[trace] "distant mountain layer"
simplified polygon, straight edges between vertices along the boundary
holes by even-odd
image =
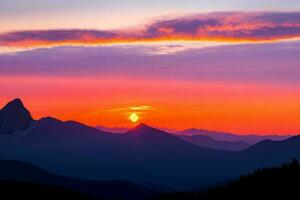
[[[230,133],[221,132],[204,130],[202,129],[188,129],[182,131],[176,132],[177,135],[192,136],[196,136],[200,135],[204,136],[208,136],[214,139],[219,141],[230,142],[245,142],[249,144],[254,144],[261,141],[269,139],[274,141],[287,139],[288,138],[292,136],[286,135],[282,136],[274,135],[238,135]]]
[[[300,159],[300,137],[296,136],[283,141],[263,141],[245,150],[236,152],[224,151],[202,147],[183,140],[177,136],[142,124],[123,134],[113,134],[73,121],[62,121],[49,117],[38,120],[34,123],[21,134],[8,134],[0,136],[0,159],[4,159],[25,161],[41,167],[49,172],[65,176],[94,180],[126,180],[144,185],[153,185],[157,188],[188,189],[207,186],[235,178],[259,168],[283,163],[295,157]]]
[[[249,144],[252,145],[258,142],[269,139],[271,140],[278,141],[286,139],[292,136],[288,135],[254,135],[256,134],[250,135],[241,135],[230,133],[220,132],[216,131],[212,131],[201,129],[195,129],[195,128],[183,130],[184,131],[178,131],[171,129],[155,127],[155,128],[174,135],[183,136],[192,136],[191,138],[187,138],[183,137],[183,139],[189,139],[189,142],[191,142],[200,146],[201,146],[201,141],[197,142],[197,140],[201,138],[201,137],[198,138],[193,136],[205,136],[217,141],[224,142],[236,142],[240,143],[242,142],[244,144],[240,144],[241,148],[237,147],[237,148],[233,147],[233,150],[237,150],[244,149],[245,144]],[[94,127],[96,128],[103,131],[117,134],[121,134],[126,133],[129,129],[130,128],[115,127],[111,127],[99,126],[101,125]],[[209,148],[214,148],[217,146],[214,144],[211,146],[206,146]],[[228,149],[225,146],[225,150],[231,150],[230,148]],[[204,137],[201,139],[205,140]],[[221,144],[221,149],[223,149]]]
[[[143,199],[148,198],[157,194],[157,193],[148,189],[142,187],[138,185],[125,181],[90,181],[79,179],[60,176],[55,175],[47,172],[33,165],[26,163],[18,161],[0,160],[0,184],[5,182],[23,183],[41,184],[36,186],[32,185],[36,187],[40,187],[53,190],[50,194],[55,195],[56,191],[62,191],[62,194],[71,195],[75,197],[78,195],[84,197],[91,197],[107,199],[117,198],[128,199]],[[72,191],[81,192],[73,195]],[[24,187],[31,187],[31,184],[29,185]],[[1,195],[3,191],[1,186]],[[56,195],[57,198],[62,196]],[[60,190],[57,188],[61,188]]]
[[[214,149],[229,151],[240,151],[248,148],[249,147],[251,145],[245,142],[238,142],[240,141],[233,142],[219,141],[212,138],[208,136],[200,135],[194,135],[190,136],[182,135],[183,136],[178,136],[182,139],[189,142],[200,146],[203,147]]]
[[[130,128],[122,127],[108,127],[99,125],[94,128],[96,128],[101,130],[104,131],[117,134],[122,134],[127,132],[131,129]],[[165,132],[172,133],[177,132],[177,130],[163,127],[152,127],[160,130],[161,130]]]
[[[154,200],[176,200],[217,199],[255,199],[259,198],[274,199],[283,198],[283,199],[295,197],[299,195],[300,173],[300,168],[298,163],[295,159],[293,162],[284,165],[280,167],[274,167],[258,170],[250,175],[244,176],[237,180],[222,186],[217,187],[201,192],[179,193],[161,195]]]
[[[129,130],[128,128],[118,127],[107,127],[99,125],[94,128],[96,128],[103,131],[117,134],[121,134],[125,133]]]

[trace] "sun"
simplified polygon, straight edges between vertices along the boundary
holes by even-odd
[[[139,121],[140,117],[134,112],[130,114],[129,119],[131,122],[135,123]]]

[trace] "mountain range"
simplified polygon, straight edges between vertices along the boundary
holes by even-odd
[[[217,140],[205,135],[194,135],[190,136],[184,135],[180,135],[179,137],[184,140],[193,144],[200,145],[198,146],[214,149],[216,149],[228,151],[240,151],[248,148],[249,146],[250,148],[250,144],[240,141],[231,141],[233,142],[225,141],[221,141]]]
[[[255,134],[247,135],[239,135],[231,133],[214,131],[199,129],[191,128],[193,129],[187,129],[182,131],[178,131],[174,134],[186,136],[206,136],[218,141],[229,142],[244,142],[249,144],[252,145],[261,141],[270,139],[271,140],[278,141],[286,139],[292,136],[290,135],[259,135]]]
[[[226,150],[233,151],[242,150],[254,144],[264,140],[271,139],[269,140],[280,141],[288,138],[292,136],[287,134],[281,135],[261,135],[257,134],[245,135],[241,135],[230,133],[217,131],[213,131],[193,128],[180,131],[172,129],[155,127],[155,128],[172,134],[172,135],[176,135],[187,141],[197,145],[210,148],[214,148],[222,150]],[[99,125],[94,128],[107,132],[118,134],[123,134],[127,132],[130,128],[120,127],[108,127]]]
[[[63,121],[49,117],[43,118],[36,121],[32,119],[28,120],[28,113],[14,111],[24,109],[19,100],[14,100],[6,105],[1,111],[15,108],[7,114],[2,114],[0,145],[0,159],[25,161],[42,168],[49,172],[63,176],[99,181],[105,181],[124,180],[142,185],[147,185],[156,188],[167,188],[181,190],[203,187],[230,180],[259,168],[280,164],[288,161],[293,158],[300,158],[300,137],[296,136],[280,141],[265,140],[251,146],[244,150],[232,152],[208,148],[193,144],[177,136],[149,126],[141,124],[123,134],[113,134],[73,121]],[[14,116],[8,120],[4,116]],[[10,124],[9,126],[2,124]]]

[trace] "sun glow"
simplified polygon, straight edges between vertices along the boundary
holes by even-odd
[[[135,123],[139,121],[140,117],[134,112],[130,114],[129,119],[131,122]]]

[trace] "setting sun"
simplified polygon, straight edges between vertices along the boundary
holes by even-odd
[[[131,113],[129,117],[129,120],[134,123],[137,123],[135,122],[139,121],[140,117],[135,113]]]

